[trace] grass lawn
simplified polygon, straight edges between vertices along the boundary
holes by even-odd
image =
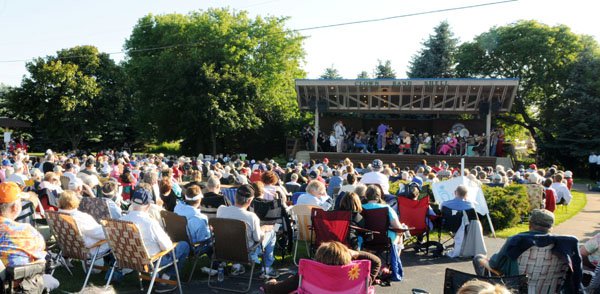
[[[566,210],[561,206],[557,207],[554,213],[555,215],[555,226],[569,219],[581,211],[586,205],[587,201],[585,193],[578,191],[573,190],[572,192],[573,198],[571,202],[568,207],[568,210]],[[496,231],[496,236],[502,238],[506,238],[519,233],[523,232],[528,231],[528,223],[523,223],[514,227]]]

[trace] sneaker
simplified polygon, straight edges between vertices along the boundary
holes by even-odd
[[[122,270],[121,268],[121,273],[124,275],[126,275],[133,272],[135,270],[128,268],[123,268]]]
[[[260,278],[265,279],[276,278],[280,275],[277,272],[277,271],[270,267],[266,267],[266,269],[267,270],[263,269],[263,273],[261,274]]]
[[[171,292],[177,289],[177,287],[176,285],[172,285],[159,283],[155,288],[154,291],[156,293],[166,293]]]
[[[202,267],[201,271],[204,273],[205,273],[211,276],[214,276],[218,274],[218,271],[213,269],[211,269],[207,267]]]
[[[232,276],[236,276],[241,275],[245,273],[245,267],[243,265],[239,264],[234,264],[230,273]]]

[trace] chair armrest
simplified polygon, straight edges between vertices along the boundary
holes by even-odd
[[[151,262],[153,262],[159,258],[169,253],[173,250],[174,250],[178,242],[173,242],[173,243],[172,247],[169,248],[160,252],[159,252],[150,258]]]
[[[415,228],[413,227],[407,227],[405,228],[391,228],[387,229],[395,232],[398,233],[403,233],[407,231],[413,230]]]
[[[33,276],[39,274],[44,274],[46,267],[46,260],[37,260],[37,261],[24,265],[10,267],[6,267],[7,277],[12,280],[17,280]]]
[[[380,232],[367,229],[351,225],[348,227],[357,231],[357,232],[366,233],[380,234]]]
[[[100,240],[89,247],[90,249],[95,248],[102,245],[108,241],[106,240]]]

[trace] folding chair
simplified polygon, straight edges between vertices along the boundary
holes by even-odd
[[[413,244],[415,251],[419,251],[423,246],[428,254],[430,245],[436,245],[437,248],[442,248],[442,245],[438,242],[435,244],[430,243],[429,234],[430,228],[427,222],[429,207],[429,198],[427,197],[418,200],[414,200],[404,197],[397,197],[398,205],[398,211],[400,222],[405,224],[413,229],[410,230],[411,237],[404,241],[406,245]],[[426,241],[424,244],[421,237],[425,237]],[[443,252],[437,252],[440,254]]]
[[[306,248],[308,256],[310,256],[310,245],[312,242],[311,230],[310,229],[312,225],[311,220],[311,212],[313,208],[320,208],[316,206],[306,205],[294,205],[290,210],[291,216],[294,223],[294,228],[295,232],[294,236],[295,240],[295,245],[294,254],[293,258],[294,264],[298,265],[296,260],[299,243],[300,241],[304,241]]]
[[[258,241],[252,248],[247,248],[246,231],[246,224],[242,221],[233,219],[217,218],[209,219],[209,223],[213,230],[213,253],[210,264],[214,264],[215,261],[220,262],[230,262],[250,265],[251,269],[247,287],[243,291],[236,288],[227,288],[211,284],[211,277],[209,274],[207,282],[209,288],[236,292],[241,293],[245,293],[249,291],[251,287],[255,265],[254,261],[250,258],[250,253],[257,249],[261,245]]]
[[[99,198],[83,197],[80,202],[79,209],[81,211],[89,214],[98,222],[107,219],[111,218],[110,212],[108,204],[104,198]]]
[[[389,252],[391,246],[391,242],[387,234],[387,232],[390,226],[390,222],[388,214],[388,208],[379,208],[375,209],[364,209],[361,213],[365,221],[365,228],[378,233],[374,234],[372,239],[365,239],[363,243],[363,249],[370,250],[376,252],[376,253]]]
[[[86,287],[90,276],[94,268],[105,270],[108,268],[106,267],[94,266],[95,261],[105,256],[109,255],[109,251],[100,254],[101,245],[105,244],[107,240],[101,240],[94,244],[89,248],[86,247],[81,233],[76,222],[72,216],[66,213],[51,211],[47,211],[46,214],[50,228],[55,236],[57,244],[60,249],[59,255],[63,258],[68,258],[81,260],[84,272],[86,272],[86,276],[83,284],[82,289]],[[90,264],[88,268],[87,264],[88,260]]]
[[[280,229],[276,232],[277,236],[277,244],[281,245],[282,253],[282,258],[284,258],[287,248],[291,252],[293,240],[293,232],[291,226],[291,219],[284,206],[283,205],[283,200],[281,199],[266,200],[258,198],[256,198],[250,203],[249,211],[254,212],[259,217],[261,226],[264,225],[271,225],[280,224]]]
[[[296,205],[298,198],[303,194],[305,194],[305,192],[294,192],[292,195],[291,200],[293,205]]]
[[[46,211],[52,210],[54,211],[58,210],[58,195],[56,191],[45,188],[40,190],[39,190],[37,194],[38,194],[40,201],[41,204],[45,212]]]
[[[586,287],[585,289],[587,293],[598,294],[600,291],[600,266],[597,266],[594,272],[592,272],[588,273],[592,276],[592,278],[589,283]]]
[[[208,219],[211,219],[216,217],[217,209],[219,208],[211,207],[207,207],[201,204],[200,209],[202,213],[202,214],[206,215]]]
[[[505,277],[496,277],[480,276],[467,273],[448,268],[446,267],[443,294],[455,294],[461,286],[467,282],[475,279],[485,281],[494,284],[501,284],[514,292],[511,293],[528,293],[528,280],[526,275],[521,275]],[[555,292],[547,292],[551,294]]]
[[[112,219],[103,220],[103,228],[109,244],[116,261],[112,266],[106,286],[110,283],[116,267],[125,268],[129,268],[138,271],[138,277],[140,285],[140,290],[143,291],[142,279],[150,281],[147,292],[147,294],[151,293],[155,282],[169,284],[178,286],[179,293],[182,294],[182,290],[175,252],[176,243],[175,241],[172,247],[158,253],[153,256],[149,256],[143,241],[141,234],[137,225],[132,222]],[[175,267],[176,277],[176,281],[161,279],[157,277],[159,272],[171,266]],[[173,261],[163,266],[160,265],[163,257],[171,253]]]
[[[566,278],[568,268],[568,264],[561,258],[552,252],[553,244],[543,247],[539,247],[535,246],[531,247],[520,255],[518,259],[519,269],[519,274],[526,274],[529,280],[528,288],[529,293],[558,293],[560,290],[562,285]]]
[[[348,211],[324,211],[318,208],[313,208],[311,211],[312,230],[315,236],[314,243],[315,248],[317,248],[324,242],[337,241],[349,246],[348,237],[351,222],[352,212]]]
[[[35,210],[34,206],[32,202],[27,200],[23,200],[22,203],[22,209],[20,214],[15,220],[16,222],[27,223],[31,224],[32,226],[36,227],[35,216]]]
[[[299,283],[297,293],[301,294],[314,293],[326,294],[339,293],[355,294],[356,293],[375,293],[374,287],[370,286],[369,276],[371,264],[369,260],[356,260],[347,265],[341,266],[336,266],[326,265],[313,260],[301,259],[298,270],[299,278]]]
[[[226,202],[227,206],[233,206],[235,203],[235,197],[237,190],[237,188],[222,188],[221,191],[221,195],[222,193],[225,197]]]
[[[41,276],[44,274],[46,267],[46,260],[40,260],[24,265],[10,267],[6,267],[0,259],[0,293],[4,294],[19,293],[34,293],[33,289],[26,289],[32,292],[27,291],[21,287],[21,283],[22,279],[33,278],[39,275],[38,279],[42,280]],[[45,289],[40,293],[48,293]]]
[[[190,253],[194,258],[194,263],[187,282],[190,282],[193,276],[198,260],[206,251],[201,251],[196,253],[196,249],[204,247],[210,244],[210,239],[205,241],[196,243],[192,243],[187,229],[187,221],[186,217],[178,215],[175,213],[164,210],[163,209],[160,213],[162,220],[165,225],[165,231],[170,238],[174,242],[187,242],[191,247]]]

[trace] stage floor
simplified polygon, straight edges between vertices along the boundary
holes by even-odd
[[[445,160],[450,166],[460,166],[461,157],[465,159],[465,167],[470,168],[478,165],[483,167],[488,166],[493,166],[495,167],[499,160],[505,162],[505,158],[478,156],[455,156],[433,155],[392,154],[376,153],[372,154],[364,153],[347,153],[325,152],[317,152],[299,151],[305,154],[297,154],[297,159],[323,160],[324,158],[328,158],[331,165],[348,158],[355,164],[362,163],[366,166],[376,159],[382,160],[385,164],[394,163],[403,168],[407,166],[412,169],[424,159],[427,161],[428,165],[435,165],[437,161]]]

